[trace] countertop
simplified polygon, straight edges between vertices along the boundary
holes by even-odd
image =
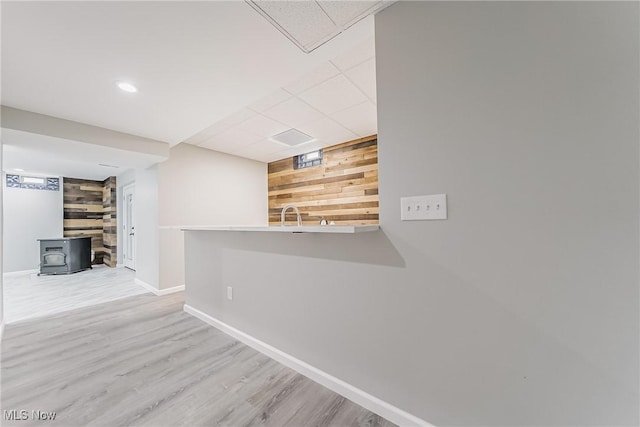
[[[316,233],[352,234],[357,233],[376,231],[379,230],[379,225],[314,225],[292,226],[279,226],[274,226],[161,226],[160,229],[177,229],[185,231],[232,231],[255,232]]]

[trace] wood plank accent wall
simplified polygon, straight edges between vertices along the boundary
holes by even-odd
[[[117,197],[116,192],[117,190],[115,177],[108,177],[103,183],[103,262],[110,267],[116,267],[117,261],[117,220],[116,205]]]
[[[65,177],[63,181],[64,237],[89,236],[92,241],[92,249],[95,253],[94,265],[105,263],[110,266],[115,266],[116,254],[115,234],[116,230],[116,219],[115,215],[116,203],[115,189],[116,184],[115,177],[111,177],[104,181],[85,180]],[[105,238],[105,216],[108,216],[106,227],[109,235]],[[108,201],[104,201],[108,186],[109,192]],[[112,229],[115,236],[110,236]]]
[[[379,224],[378,172],[377,134],[323,149],[323,165],[297,170],[293,168],[294,158],[288,158],[269,163],[268,172],[269,224],[280,224],[280,212],[285,205],[292,204],[299,207],[304,225],[319,224],[322,217],[341,225]],[[286,216],[287,224],[295,224],[295,214],[290,210]]]

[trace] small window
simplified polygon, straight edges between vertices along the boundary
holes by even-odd
[[[35,189],[42,190],[59,191],[59,178],[24,176],[10,174],[6,174],[6,186],[10,188]]]
[[[322,163],[323,153],[322,149],[320,149],[315,151],[299,155],[294,157],[294,169],[301,169],[321,165]]]
[[[45,178],[37,177],[21,176],[21,182],[24,184],[43,185],[47,184]]]

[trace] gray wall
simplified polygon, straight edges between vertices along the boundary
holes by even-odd
[[[376,21],[381,211],[385,229],[410,265],[421,263],[411,274],[413,310],[422,329],[425,369],[414,379],[423,389],[412,398],[414,408],[438,424],[638,424],[638,302],[639,164],[638,101],[639,65],[638,3],[400,3],[380,14]],[[398,198],[404,194],[449,193],[450,221],[434,223],[398,223]]]
[[[3,196],[4,222],[3,245],[3,272],[12,272],[39,269],[39,243],[36,239],[45,238],[59,238],[63,236],[63,202],[62,177],[60,177],[60,191],[53,191],[13,188],[6,188],[6,181],[4,173],[2,177],[4,190]]]
[[[2,338],[4,325],[4,314],[3,280],[3,276],[4,275],[0,274],[0,339]],[[3,215],[4,209],[3,196],[4,192],[3,189],[4,185],[0,185],[0,242],[3,242]],[[0,244],[0,272],[3,272],[3,251],[2,244]],[[3,144],[0,138],[0,165],[3,165]]]
[[[158,169],[157,165],[144,170],[137,170],[135,178],[136,254],[135,256],[136,278],[154,287],[159,289],[159,245],[158,222]]]
[[[186,242],[187,303],[243,331],[436,425],[638,425],[639,203],[638,3],[398,2],[376,16],[381,232],[352,236],[224,232],[188,232]],[[447,192],[450,218],[446,221],[400,222],[400,196]],[[234,287],[234,301],[224,299],[226,285]]]

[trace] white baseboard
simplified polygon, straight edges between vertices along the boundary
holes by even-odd
[[[203,321],[262,353],[350,400],[400,426],[433,427],[433,425],[392,405],[305,362],[297,358],[255,338],[195,308],[185,304],[184,311]]]
[[[22,275],[29,274],[38,273],[39,271],[39,269],[33,269],[31,270],[24,270],[20,271],[8,272],[3,273],[4,278],[5,277],[9,277]]]
[[[158,295],[158,289],[147,283],[137,278],[135,278],[134,281],[136,284],[144,288],[148,291],[156,295]]]
[[[135,283],[141,286],[150,292],[158,296],[166,295],[177,292],[184,291],[185,287],[184,285],[168,288],[162,289],[158,289],[147,283],[135,277]]]
[[[158,290],[157,296],[158,295],[165,295],[177,292],[184,291],[185,289],[185,285],[179,285],[181,286],[176,286],[169,288],[162,289]]]

